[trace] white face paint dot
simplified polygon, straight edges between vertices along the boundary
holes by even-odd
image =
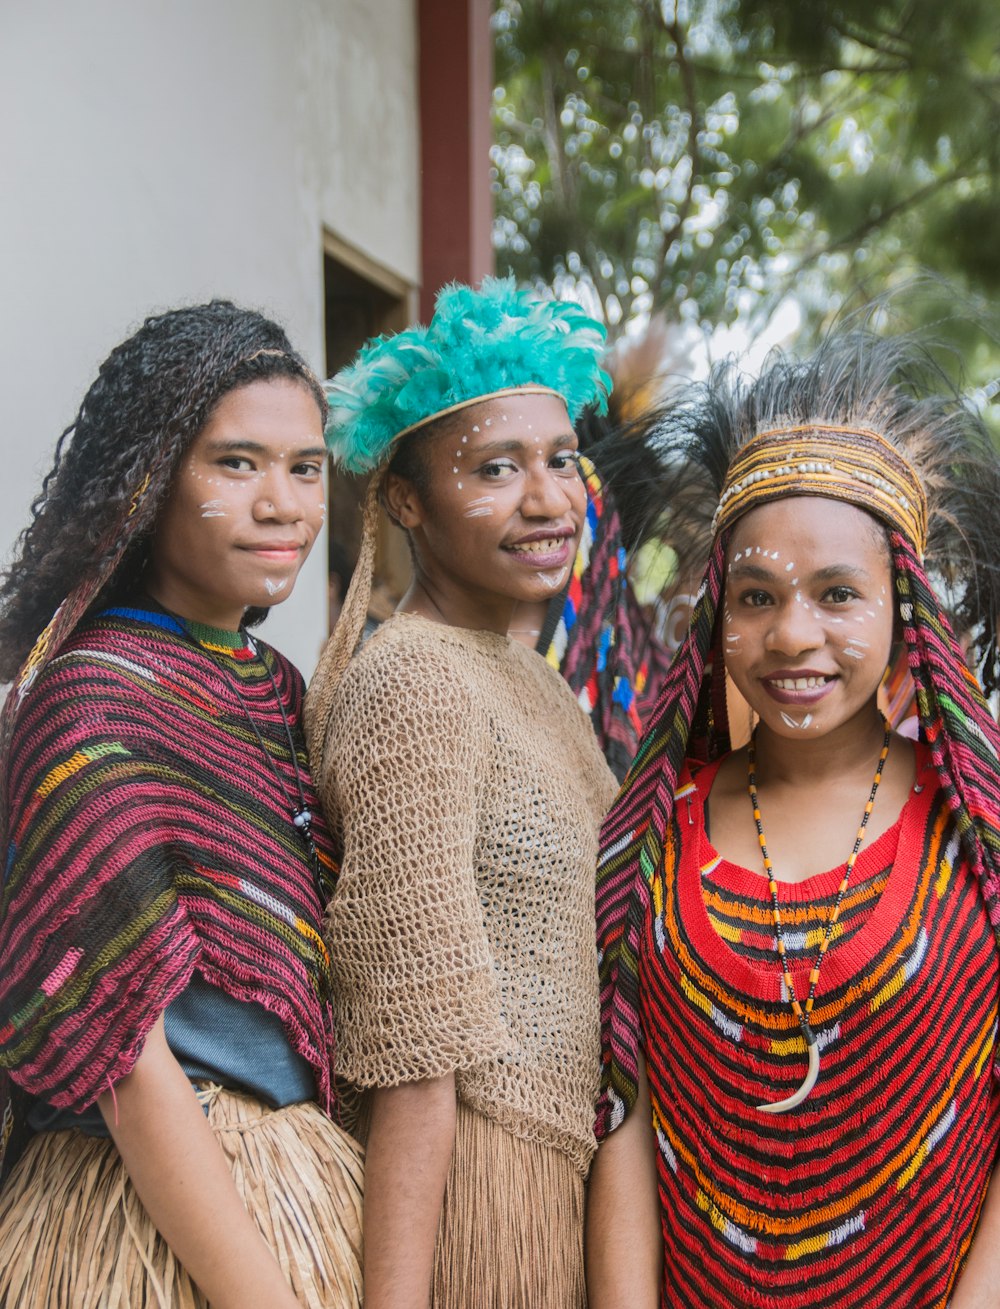
[[[467,443],[468,439],[468,435],[463,435],[461,438],[462,444]]]
[[[459,470],[457,466],[453,466],[453,474],[457,474]]]
[[[485,426],[489,428],[492,424],[492,418],[489,418],[485,420]]]
[[[473,425],[472,430],[474,433],[478,433],[480,431],[480,427],[478,425]]]
[[[785,572],[789,572],[795,567],[794,561],[792,561],[785,565]]]
[[[459,490],[463,489],[463,485],[462,482],[457,482],[457,486]],[[457,468],[455,471],[457,472]]]

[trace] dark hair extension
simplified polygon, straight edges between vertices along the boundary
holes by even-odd
[[[72,423],[59,438],[52,467],[31,507],[32,520],[19,538],[16,557],[0,579],[0,681],[12,681],[54,612],[69,597],[54,629],[49,656],[86,612],[137,587],[145,568],[158,513],[168,494],[181,459],[225,394],[251,382],[281,377],[299,380],[310,389],[325,423],[328,403],[320,386],[279,325],[257,312],[220,300],[150,316],[136,333],[115,348],[101,366]],[[259,621],[266,611],[248,611],[247,622]]]

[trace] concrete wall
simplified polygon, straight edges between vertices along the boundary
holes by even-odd
[[[419,152],[415,0],[87,0],[34,0],[28,5],[0,0],[0,373],[3,401],[0,556],[7,557],[55,443],[105,354],[150,311],[221,295],[261,308],[279,319],[318,372],[323,368],[322,227],[410,282],[419,282]],[[324,550],[318,545],[290,600],[275,610],[264,631],[309,674],[322,640],[326,615]]]

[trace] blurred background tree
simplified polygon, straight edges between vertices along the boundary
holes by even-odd
[[[493,172],[497,268],[583,298],[616,333],[656,312],[706,334],[735,324],[749,339],[792,300],[804,331],[816,331],[837,315],[921,277],[919,292],[906,297],[909,322],[931,320],[957,346],[988,404],[1000,356],[990,325],[1000,277],[1000,12],[996,0],[497,0],[494,15],[497,75]]]

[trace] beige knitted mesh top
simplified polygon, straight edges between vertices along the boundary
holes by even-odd
[[[413,615],[397,615],[386,622],[352,660],[332,699],[322,755],[314,767],[329,820],[343,842],[342,873],[327,916],[334,971],[338,1075],[360,1087],[386,1086],[454,1071],[459,1099],[520,1137],[556,1146],[586,1173],[594,1148],[593,1123],[599,1064],[598,990],[594,928],[594,891],[598,828],[616,789],[586,716],[559,675],[536,654],[504,636],[439,625]]]

